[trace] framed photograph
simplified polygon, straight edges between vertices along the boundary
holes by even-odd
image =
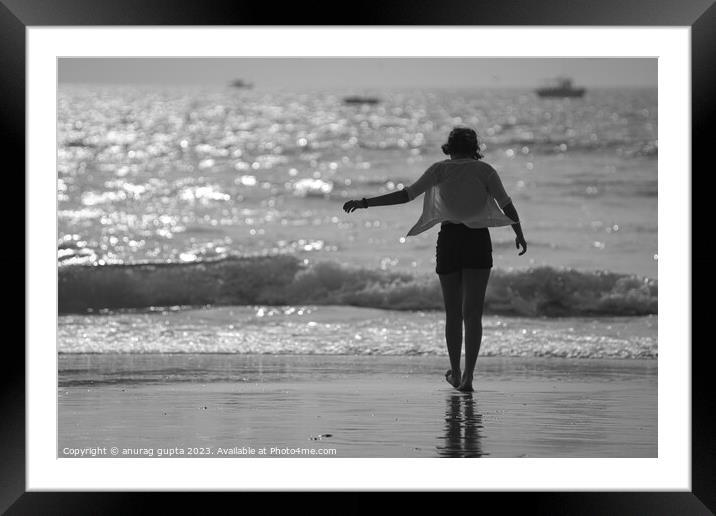
[[[606,5],[564,9],[567,3],[479,5],[457,4],[450,11],[402,5],[357,14],[351,24],[289,9],[269,19],[268,11],[180,4],[169,8],[100,6],[46,10],[41,2],[4,2],[0,9],[4,38],[3,120],[8,148],[26,148],[26,335],[25,378],[6,376],[4,462],[13,473],[3,485],[2,510],[38,513],[49,503],[74,507],[87,496],[94,513],[132,498],[126,491],[531,491],[531,506],[548,513],[554,503],[573,512],[617,510],[702,514],[714,509],[714,461],[706,350],[691,343],[691,172],[705,148],[705,129],[712,114],[714,6],[696,1],[678,6]],[[73,491],[119,491],[102,501]]]

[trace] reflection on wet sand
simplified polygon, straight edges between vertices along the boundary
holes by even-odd
[[[633,360],[506,358],[481,357],[478,393],[461,394],[442,379],[446,358],[430,356],[271,355],[164,353],[58,353],[58,448],[81,448],[92,442],[94,446],[138,448],[175,446],[194,448],[273,447],[298,449],[335,448],[337,458],[480,457],[658,458],[657,360]]]
[[[482,415],[477,408],[477,402],[472,393],[452,393],[446,399],[444,434],[444,444],[437,446],[438,455],[445,457],[481,457],[487,454],[482,451],[482,437],[481,432],[483,428]]]

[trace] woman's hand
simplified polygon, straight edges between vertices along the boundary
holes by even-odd
[[[518,235],[520,236],[517,236],[515,241],[516,243],[516,247],[518,250],[521,246],[523,251],[519,252],[520,257],[523,253],[524,255],[527,249],[527,245],[525,239],[523,235]]]
[[[353,211],[360,208],[365,208],[363,205],[362,201],[350,200],[343,205],[343,210],[347,212],[347,213],[351,213]]]

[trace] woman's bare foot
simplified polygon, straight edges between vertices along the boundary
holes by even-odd
[[[448,370],[445,375],[445,377],[448,383],[455,388],[457,389],[461,382],[461,374],[459,370],[454,374],[453,374],[452,370]]]
[[[472,384],[472,379],[473,378],[466,375],[462,379],[458,386],[456,387],[459,391],[464,392],[473,392],[474,390]]]

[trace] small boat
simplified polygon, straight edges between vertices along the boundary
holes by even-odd
[[[572,79],[564,77],[559,77],[550,84],[537,89],[536,92],[539,97],[582,97],[587,89],[582,87],[578,88],[574,88]]]
[[[253,83],[247,82],[241,79],[235,79],[237,80],[233,80],[230,84],[231,87],[245,89],[249,89],[253,88]]]
[[[342,98],[345,104],[376,104],[380,102],[380,98],[375,97],[351,96]]]

